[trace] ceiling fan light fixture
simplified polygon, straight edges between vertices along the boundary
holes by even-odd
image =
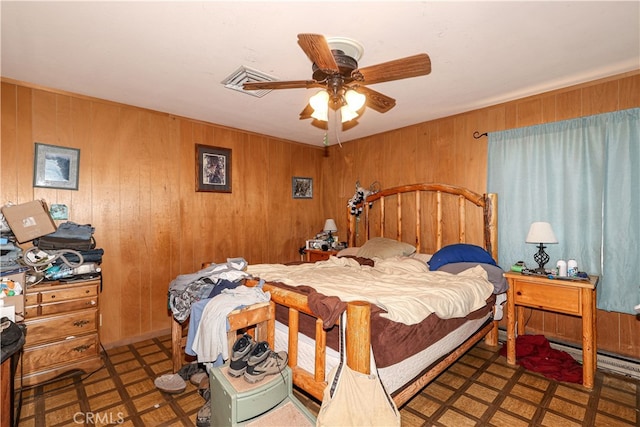
[[[329,96],[328,92],[325,90],[321,90],[315,94],[309,99],[309,103],[315,112],[320,112],[324,111],[325,115],[328,110],[328,106]]]
[[[320,110],[316,110],[311,114],[311,118],[322,121],[327,122],[328,120],[328,109],[323,110],[325,111]]]
[[[346,91],[345,96],[345,100],[351,110],[356,111],[360,110],[364,105],[366,101],[366,95],[359,93],[352,89]]]
[[[380,113],[386,113],[396,105],[396,100],[372,89],[368,85],[427,75],[431,73],[431,61],[426,52],[360,68],[358,64],[364,50],[360,42],[343,37],[333,37],[327,38],[320,34],[299,33],[297,42],[312,63],[312,79],[265,82],[244,82],[242,86],[244,90],[252,91],[280,89],[324,88],[309,98],[309,102],[300,113],[300,119],[313,118],[312,125],[325,129],[330,115],[337,120],[337,114],[341,114],[342,129],[347,130],[358,124],[357,117],[367,109],[372,109]]]
[[[344,123],[352,120],[358,117],[358,113],[352,109],[351,109],[349,105],[343,105],[340,109],[341,118],[341,122]]]

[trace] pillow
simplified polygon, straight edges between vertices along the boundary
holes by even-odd
[[[375,237],[364,243],[359,249],[357,253],[358,257],[372,258],[376,257],[381,258],[387,258],[397,256],[408,256],[412,254],[416,251],[415,247],[407,243],[397,241],[392,239],[380,237]]]
[[[457,263],[451,263],[441,266],[437,271],[444,271],[449,273],[456,274],[479,265],[487,272],[488,279],[494,286],[494,294],[506,292],[508,285],[506,278],[503,276],[504,272],[500,267],[493,264],[480,263],[476,262],[459,262]]]
[[[359,247],[348,247],[339,251],[336,255],[337,257],[346,256],[356,256],[359,249]]]
[[[431,260],[432,256],[431,254],[425,254],[417,252],[409,256],[411,256],[411,257],[419,260],[423,262],[428,265],[429,261]]]
[[[479,246],[468,244],[453,244],[442,248],[434,254],[429,262],[430,271],[438,270],[442,266],[450,263],[465,262],[485,263],[488,264],[497,265],[497,264],[490,254],[483,248]]]

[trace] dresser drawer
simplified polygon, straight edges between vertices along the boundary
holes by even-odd
[[[74,361],[99,355],[99,343],[97,334],[87,336],[69,339],[53,343],[27,348],[24,350],[23,359],[23,368],[25,372],[31,372],[36,370],[45,368],[49,369],[54,367],[59,364],[69,364]]]
[[[25,296],[25,306],[30,306],[37,305],[39,302],[39,293],[35,292],[27,292]]]
[[[49,304],[44,304],[40,306],[40,311],[38,315],[43,315],[56,314],[79,310],[97,307],[97,297],[91,298],[86,298],[55,303]]]
[[[25,306],[25,310],[24,313],[25,319],[36,317],[39,315],[39,305],[34,305],[30,306]]]
[[[581,295],[580,288],[564,286],[562,284],[556,285],[545,284],[543,285],[525,281],[515,281],[514,286],[514,292],[515,304],[574,315],[582,315]]]
[[[97,285],[89,285],[87,286],[79,286],[68,288],[59,289],[53,288],[49,290],[44,290],[40,292],[40,303],[45,304],[53,302],[97,296]]]
[[[25,322],[27,328],[26,339],[26,346],[31,346],[43,342],[61,339],[63,340],[71,336],[78,336],[83,335],[97,331],[97,309],[91,309],[58,316],[52,316],[44,318],[38,318],[31,320]]]

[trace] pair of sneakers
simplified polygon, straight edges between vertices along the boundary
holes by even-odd
[[[286,367],[288,360],[288,355],[286,351],[275,352],[271,349],[266,341],[255,342],[250,335],[244,334],[235,342],[232,348],[232,353],[228,371],[231,376],[236,377],[244,376],[245,380],[250,383],[255,383],[261,381],[267,376],[279,373]]]

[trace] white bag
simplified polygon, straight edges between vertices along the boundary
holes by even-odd
[[[341,360],[338,366],[334,367],[329,374],[327,386],[324,391],[323,399],[316,423],[316,427],[345,426],[400,426],[401,418],[395,403],[386,391],[379,378],[372,350],[370,357],[370,376],[353,370],[347,366],[344,346],[345,336],[346,316],[343,312],[340,323],[340,348]]]

